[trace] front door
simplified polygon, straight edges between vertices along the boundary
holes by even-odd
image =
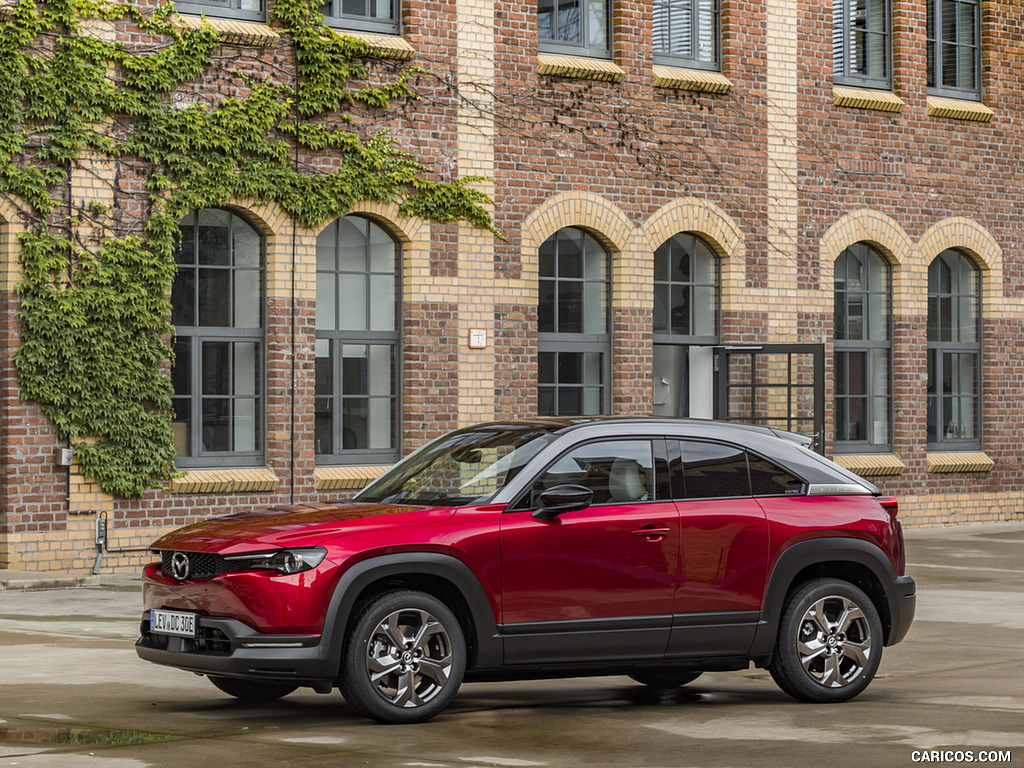
[[[535,499],[544,490],[566,483],[585,486],[594,492],[593,504],[584,510],[567,512],[547,521],[531,515],[537,504],[529,501],[501,514],[502,628],[506,663],[539,663],[626,658],[660,658],[666,649],[679,568],[679,514],[671,498],[658,499],[654,457],[655,442],[663,449],[663,440],[600,440],[575,447],[553,463],[538,480],[531,494]]]
[[[716,402],[715,413],[717,419],[769,426],[812,437],[814,450],[824,452],[824,344],[794,344],[790,345],[767,345],[744,347],[720,347],[715,349]]]

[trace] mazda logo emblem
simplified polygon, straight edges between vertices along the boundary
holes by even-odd
[[[171,559],[171,574],[176,580],[181,581],[187,579],[190,574],[191,568],[189,558],[185,553],[179,552],[175,552]]]

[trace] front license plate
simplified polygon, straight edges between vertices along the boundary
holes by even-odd
[[[169,635],[192,638],[196,637],[196,613],[177,612],[153,609],[150,616],[151,632],[158,634]]]

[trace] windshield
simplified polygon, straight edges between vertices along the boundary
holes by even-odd
[[[502,425],[455,432],[434,441],[391,469],[355,497],[355,501],[368,502],[452,506],[488,503],[538,452],[555,439],[554,433],[533,426],[521,427]]]

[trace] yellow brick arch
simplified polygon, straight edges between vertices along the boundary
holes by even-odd
[[[824,274],[828,276],[833,274],[832,266],[840,254],[848,247],[859,242],[867,242],[876,247],[889,261],[894,268],[910,264],[913,259],[914,251],[913,243],[910,237],[894,219],[879,211],[868,209],[862,209],[845,215],[835,222],[826,232],[820,241],[819,252]]]
[[[981,271],[983,291],[983,316],[990,317],[1004,311],[1002,250],[995,238],[984,226],[965,217],[949,217],[933,224],[918,241],[917,249],[926,280],[929,265],[942,252],[949,249],[956,249],[966,254]]]
[[[616,205],[598,195],[586,192],[570,192],[560,194],[546,201],[524,220],[521,230],[521,258],[524,287],[535,302],[539,267],[539,247],[562,228],[575,227],[586,230],[602,243],[612,255],[612,304],[638,303],[642,306],[651,302],[650,291],[638,278],[635,267],[643,258],[642,253],[636,253],[636,228],[625,213]]]

